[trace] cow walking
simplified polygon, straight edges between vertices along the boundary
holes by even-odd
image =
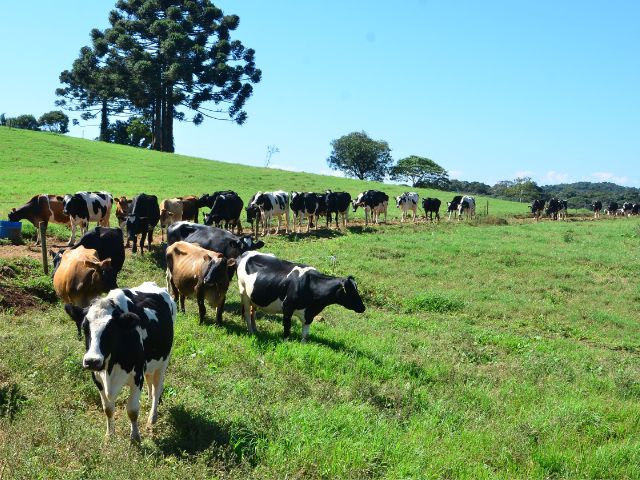
[[[270,234],[270,227],[272,218],[276,217],[278,221],[278,225],[275,233],[278,234],[281,226],[281,219],[284,218],[285,226],[285,232],[289,234],[289,228],[290,206],[288,193],[283,191],[277,191],[273,192],[257,192],[248,207],[257,207],[260,213],[260,218],[263,228],[262,236]],[[257,228],[256,233],[257,236]]]
[[[113,203],[113,196],[107,192],[102,191],[100,192],[78,192],[72,195],[65,195],[63,201],[63,210],[65,214],[69,215],[72,230],[70,239],[67,245],[72,246],[75,241],[76,229],[79,224],[83,236],[88,230],[89,222],[95,222],[100,226],[109,227],[110,216]]]
[[[428,217],[431,222],[433,222],[433,218],[434,214],[438,223],[440,219],[439,215],[439,211],[441,204],[441,200],[434,198],[428,197],[423,199],[422,206],[425,211],[425,217]]]
[[[384,221],[387,222],[387,212],[389,196],[383,192],[375,190],[369,190],[359,194],[357,198],[352,203],[353,212],[356,212],[358,207],[363,207],[365,212],[365,226],[368,226],[370,216],[373,223],[378,224],[380,214],[384,212]]]
[[[465,215],[467,219],[475,217],[476,211],[476,205],[475,198],[471,196],[463,196],[458,206],[458,218],[460,221]]]
[[[417,221],[416,220],[418,206],[419,196],[416,192],[406,192],[401,195],[395,197],[396,201],[396,207],[401,209],[402,212],[401,217],[401,222],[405,222],[408,216],[408,212],[411,211],[413,218],[413,222]]]

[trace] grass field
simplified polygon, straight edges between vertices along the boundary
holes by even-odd
[[[310,342],[300,344],[300,324],[294,320],[294,341],[282,342],[280,317],[259,316],[257,337],[249,337],[239,315],[237,285],[231,285],[223,327],[198,325],[195,303],[187,302],[187,313],[178,315],[174,348],[158,425],[153,433],[144,432],[141,446],[130,446],[123,394],[118,404],[116,437],[106,446],[103,442],[105,424],[96,388],[79,364],[84,348],[58,302],[20,313],[0,312],[0,477],[9,478],[501,478],[640,478],[640,282],[640,221],[634,219],[564,222],[390,225],[317,236],[268,237],[265,250],[283,258],[312,264],[325,272],[356,277],[368,311],[361,315],[330,306],[312,326]],[[137,179],[127,190],[123,183],[86,185],[60,172],[37,186],[44,190],[109,189],[114,193],[135,193],[136,187],[175,194],[169,181],[161,181],[165,169],[175,168],[174,175],[192,173],[195,192],[243,184],[248,191],[257,185],[237,172],[249,168],[185,158],[194,168],[181,170],[178,158],[59,137],[0,129],[0,159],[4,173],[8,155],[5,141],[28,157],[27,139],[35,146],[41,137],[56,142],[47,160],[70,172],[61,152],[79,162],[95,148],[103,149],[105,161],[116,166],[120,154],[148,156],[149,178],[139,172],[135,162],[121,182]],[[164,284],[161,249],[157,248],[149,256],[128,258],[118,283],[131,287],[149,279]],[[341,185],[349,191],[361,189],[361,182],[302,174],[254,169],[264,184],[277,180],[308,182],[309,190]],[[34,260],[0,260],[0,281],[8,268],[17,273],[11,283],[31,289],[51,289]],[[40,190],[20,176],[38,161],[13,162],[15,184],[5,180],[0,201]],[[236,172],[226,181],[221,166]],[[149,410],[143,393],[142,414]],[[513,207],[504,202],[503,216]],[[118,175],[102,173],[116,182]]]

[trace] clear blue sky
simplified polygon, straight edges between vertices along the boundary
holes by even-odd
[[[208,120],[198,128],[190,124],[176,124],[175,141],[177,153],[262,166],[268,145],[276,145],[281,151],[273,156],[271,165],[326,174],[331,140],[353,131],[365,130],[372,138],[388,140],[395,160],[413,154],[430,157],[451,172],[452,177],[491,183],[525,174],[542,184],[584,180],[591,181],[607,180],[640,187],[640,1],[462,1],[400,0],[392,3],[374,0],[326,1],[221,0],[213,2],[227,13],[237,13],[242,20],[234,36],[257,51],[256,60],[264,75],[246,106],[249,117],[245,126]],[[105,28],[113,0],[35,0],[31,2],[3,2],[0,24],[2,43],[0,50],[0,111],[10,116],[22,113],[40,114],[53,108],[59,72],[70,67],[81,46],[88,44],[91,27]],[[95,138],[97,128],[73,129],[71,135]]]

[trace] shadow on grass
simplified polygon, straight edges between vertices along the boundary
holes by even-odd
[[[168,421],[172,428],[172,434],[168,436],[157,440],[157,445],[164,455],[172,455],[176,456],[195,455],[210,449],[213,456],[227,463],[239,464],[246,462],[255,466],[256,460],[256,445],[261,434],[252,430],[249,426],[238,422],[220,424],[211,420],[200,412],[195,412],[180,405],[169,408]]]
[[[285,238],[289,241],[295,241],[306,238],[327,238],[327,239],[339,237],[345,234],[342,230],[329,229],[322,227],[318,230],[313,229],[308,232],[304,231],[300,233],[295,233],[293,232],[286,235]]]
[[[166,243],[161,243],[159,244],[152,244],[148,250],[145,250],[145,254],[152,263],[163,271],[166,270],[166,251],[167,247]]]

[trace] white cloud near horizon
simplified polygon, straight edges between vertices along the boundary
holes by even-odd
[[[568,182],[569,178],[569,174],[555,171],[550,169],[543,178],[546,181],[552,183],[564,183]]]
[[[621,184],[621,185],[630,183],[630,179],[625,176],[619,176],[613,173],[609,172],[595,172],[590,175],[590,179],[600,182],[612,182],[617,184]]]

